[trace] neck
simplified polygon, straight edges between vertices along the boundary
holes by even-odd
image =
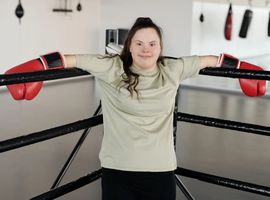
[[[154,71],[157,67],[157,64],[156,64],[151,67],[144,68],[136,65],[136,64],[133,63],[134,69],[138,71],[146,72],[150,72]]]

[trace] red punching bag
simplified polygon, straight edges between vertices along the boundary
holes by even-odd
[[[226,19],[224,31],[224,35],[226,40],[231,40],[232,30],[232,5],[230,2],[229,8]]]

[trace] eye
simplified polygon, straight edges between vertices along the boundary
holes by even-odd
[[[138,46],[142,46],[142,43],[141,42],[137,42],[136,45]]]
[[[156,43],[150,43],[151,48],[152,47],[156,46]]]

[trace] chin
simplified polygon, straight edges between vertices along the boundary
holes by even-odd
[[[141,65],[140,65],[142,69],[148,69],[153,67],[153,65],[148,63],[141,63]]]

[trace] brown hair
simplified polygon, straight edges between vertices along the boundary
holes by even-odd
[[[132,39],[137,31],[144,28],[151,28],[155,29],[160,39],[161,50],[163,48],[162,39],[162,35],[161,28],[156,25],[149,17],[138,17],[135,22],[129,31],[126,39],[124,45],[123,49],[120,55],[120,57],[123,63],[124,74],[122,74],[123,82],[127,85],[126,88],[130,93],[132,97],[135,90],[136,93],[138,97],[138,92],[136,89],[137,84],[138,86],[139,80],[139,75],[133,72],[132,72],[130,68],[133,62],[132,56],[130,51],[130,47]],[[164,57],[160,55],[157,61],[158,62],[162,62]]]

